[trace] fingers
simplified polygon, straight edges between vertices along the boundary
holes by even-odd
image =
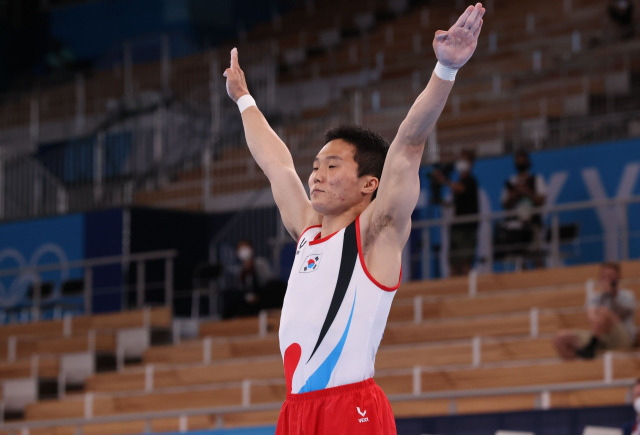
[[[474,33],[481,24],[482,20],[482,16],[484,15],[484,9],[482,9],[478,15],[475,20],[470,23],[466,23],[470,25],[467,26],[469,31],[473,33]],[[468,18],[471,19],[471,18],[472,17]]]
[[[473,6],[469,6],[465,11],[459,18],[455,24],[456,25],[454,26],[463,27],[467,19],[472,12],[473,12],[474,8]]]
[[[476,39],[479,35],[482,27],[483,21],[481,18],[479,21],[479,25],[477,25],[475,29],[472,29],[473,35]]]
[[[478,14],[473,22],[467,24],[471,24],[468,27],[471,32],[475,32],[476,28],[479,26],[486,11],[486,9],[481,7],[479,10]]]
[[[477,3],[467,18],[464,27],[466,27],[470,29],[474,25],[476,20],[483,9],[481,3]]]
[[[231,51],[231,59],[230,64],[231,68],[235,68],[235,67],[239,68],[238,53],[238,52],[237,48],[234,47]]]

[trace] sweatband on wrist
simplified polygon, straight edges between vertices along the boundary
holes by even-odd
[[[237,100],[237,104],[240,112],[241,113],[249,107],[253,106],[257,106],[257,105],[254,99],[250,94],[247,94],[242,96]]]
[[[443,80],[454,81],[458,69],[448,67],[442,64],[438,61],[434,69],[436,75]]]

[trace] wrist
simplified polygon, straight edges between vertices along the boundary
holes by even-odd
[[[450,81],[454,81],[458,70],[458,68],[453,68],[443,65],[439,60],[434,69],[435,74],[442,80]]]
[[[256,102],[250,94],[244,94],[235,102],[238,106],[240,113],[241,113],[248,108],[252,106],[257,106]]]

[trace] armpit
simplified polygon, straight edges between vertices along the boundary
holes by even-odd
[[[374,215],[371,221],[367,230],[366,236],[362,242],[362,249],[366,252],[370,246],[372,246],[383,229],[390,226],[393,221],[393,217],[387,213],[382,215]]]

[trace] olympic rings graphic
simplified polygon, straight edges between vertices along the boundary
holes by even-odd
[[[45,243],[37,248],[32,254],[28,263],[27,263],[23,254],[14,248],[10,247],[0,250],[0,264],[6,260],[13,260],[16,264],[12,268],[25,269],[12,279],[8,287],[5,285],[10,277],[0,277],[0,306],[5,308],[13,306],[20,302],[25,296],[28,290],[30,284],[42,282],[40,275],[31,268],[38,266],[40,260],[47,254],[53,254],[57,257],[60,267],[58,270],[60,274],[53,290],[53,298],[59,295],[62,282],[68,279],[69,275],[68,257],[63,249],[58,245],[54,243]]]

